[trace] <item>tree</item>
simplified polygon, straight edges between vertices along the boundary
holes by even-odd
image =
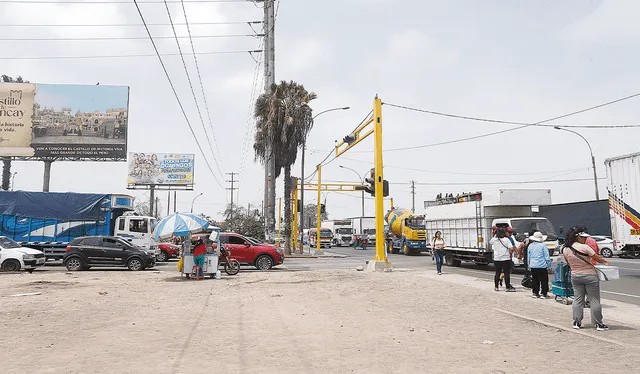
[[[233,232],[238,233],[261,240],[264,240],[264,219],[258,210],[253,210],[249,211],[243,207],[235,205],[233,207],[229,204],[223,213],[225,220],[224,222],[216,223],[215,225],[221,228],[222,231]]]
[[[305,204],[304,211],[304,219],[305,227],[312,228],[316,227],[317,223],[317,204]],[[328,211],[325,208],[325,212],[321,214],[321,220],[324,221],[329,219]]]
[[[135,212],[143,216],[147,216],[154,217],[160,219],[164,210],[158,199],[154,205],[154,212],[150,212],[150,203],[148,195],[147,197],[143,199],[138,201],[135,205]],[[159,213],[156,215],[155,213]]]
[[[291,206],[291,192],[292,186],[291,167],[296,161],[298,150],[304,142],[304,135],[309,131],[313,124],[312,113],[309,103],[318,97],[315,93],[307,91],[304,86],[292,81],[271,85],[269,92],[263,94],[257,99],[255,109],[256,129],[254,145],[255,157],[264,164],[273,156],[276,169],[274,178],[278,178],[284,169],[284,195],[285,201],[284,208],[285,253],[291,255],[291,248],[290,244],[292,215]],[[269,149],[271,154],[266,154]]]
[[[11,171],[11,165],[12,157],[2,157],[3,164],[2,179],[1,188],[6,191],[10,189]],[[20,75],[15,79],[7,75],[1,75],[1,82],[6,83],[29,83],[28,81],[24,81]]]

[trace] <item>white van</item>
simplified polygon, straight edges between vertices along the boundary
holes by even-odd
[[[14,271],[25,270],[32,272],[38,267],[43,266],[46,260],[43,252],[38,250],[33,249],[20,246],[21,245],[9,238],[4,236],[0,236],[0,269],[3,271]]]

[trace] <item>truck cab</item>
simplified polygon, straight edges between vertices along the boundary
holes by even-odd
[[[319,247],[326,247],[331,248],[333,240],[333,232],[329,229],[321,228],[320,233],[320,242]],[[316,241],[317,241],[317,228],[313,228],[309,230],[309,243],[310,247],[314,247],[318,248]]]
[[[543,217],[520,217],[518,218],[504,218],[494,219],[492,226],[499,227],[511,227],[513,230],[513,236],[517,244],[522,242],[535,233],[534,232],[539,231],[547,237],[544,243],[548,249],[550,256],[558,255],[560,246],[559,244],[558,237],[553,226],[549,220]],[[513,259],[515,265],[521,265],[517,258]]]
[[[114,232],[114,236],[122,237],[128,240],[132,243],[144,249],[155,251],[158,255],[160,251],[156,242],[153,238],[153,231],[157,222],[156,218],[152,217],[141,216],[125,214],[117,218],[115,222]]]

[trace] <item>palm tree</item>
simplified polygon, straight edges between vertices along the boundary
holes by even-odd
[[[292,81],[271,85],[269,92],[263,94],[257,99],[255,108],[256,128],[254,147],[256,159],[265,164],[271,156],[275,160],[275,178],[279,178],[283,169],[285,182],[284,190],[285,198],[285,250],[287,254],[291,253],[290,241],[292,216],[291,211],[291,192],[292,186],[291,167],[296,161],[298,150],[303,144],[304,136],[310,129],[313,123],[312,118],[312,110],[308,104],[318,96],[314,93],[307,91],[304,86]],[[270,148],[272,154],[266,154]]]

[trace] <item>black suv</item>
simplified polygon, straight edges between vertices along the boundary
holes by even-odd
[[[119,237],[92,236],[90,237],[81,237],[74,239],[66,249],[66,253],[63,259],[65,266],[70,271],[86,270],[93,266],[125,266],[134,271],[143,270],[146,268],[151,268],[155,266],[155,253],[148,252]]]

